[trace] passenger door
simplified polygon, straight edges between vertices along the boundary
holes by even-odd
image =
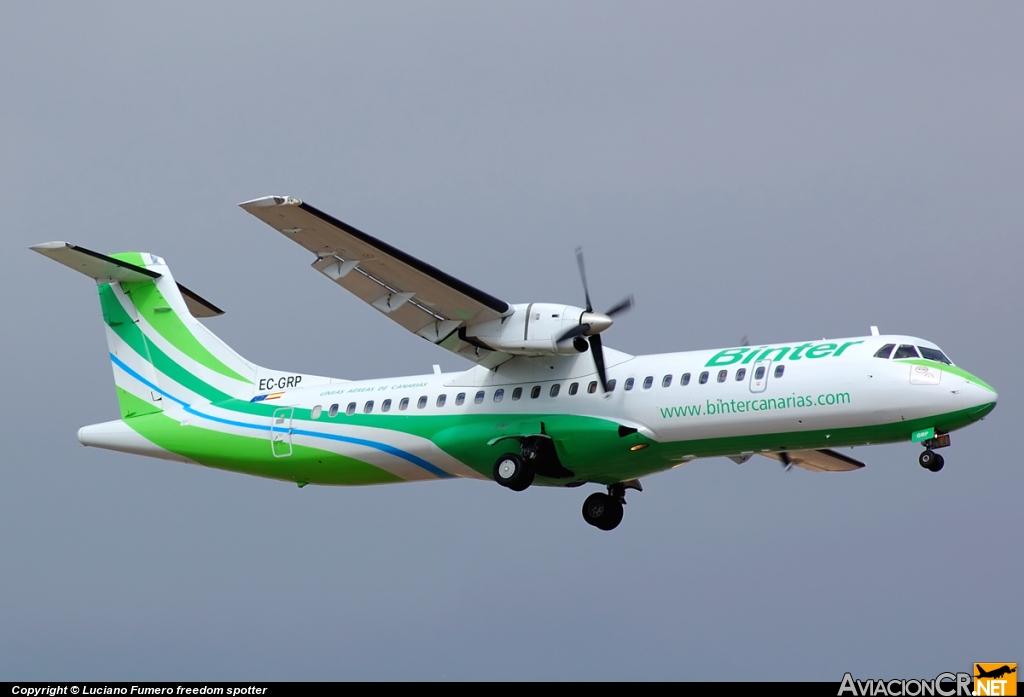
[[[284,407],[275,410],[271,420],[270,435],[272,446],[272,453],[275,458],[287,457],[292,454],[292,420],[294,408],[290,407]]]
[[[764,392],[767,386],[772,362],[770,359],[756,361],[751,368],[750,387],[750,392],[755,393]]]

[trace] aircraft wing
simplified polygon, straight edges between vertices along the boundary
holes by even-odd
[[[809,471],[818,472],[832,472],[853,471],[865,467],[865,463],[830,449],[821,450],[805,450],[789,451],[785,453],[760,453],[765,456],[788,465],[793,465]]]
[[[493,367],[511,358],[509,354],[490,350],[460,338],[460,328],[506,316],[513,311],[509,304],[456,278],[293,197],[270,196],[241,203],[242,208],[316,255],[315,269],[406,329],[423,338],[487,367]]]

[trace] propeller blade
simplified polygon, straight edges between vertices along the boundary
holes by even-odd
[[[608,393],[607,384],[607,378],[603,353],[603,347],[599,334],[595,334],[589,338],[591,351],[593,355],[598,375],[602,389],[604,393]]]
[[[578,266],[585,294],[586,304],[586,311],[591,312],[594,310],[590,299],[588,286],[585,271],[582,247],[576,247],[576,254]]]
[[[604,313],[610,317],[620,313],[632,309],[634,305],[634,300],[632,294],[609,310]]]
[[[592,325],[583,323],[575,326],[566,331],[556,339],[556,343],[562,343],[562,342],[575,337],[583,335],[590,330],[591,326]]]

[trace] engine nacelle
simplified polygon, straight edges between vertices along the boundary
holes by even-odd
[[[579,307],[547,303],[513,304],[513,313],[501,319],[466,327],[465,338],[478,341],[490,348],[515,355],[549,355],[553,354],[570,355],[586,351],[590,345],[580,336],[556,343],[557,338],[570,329],[579,325],[585,310]]]

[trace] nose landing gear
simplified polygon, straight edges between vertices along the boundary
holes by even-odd
[[[939,454],[930,449],[926,449],[919,455],[919,464],[924,468],[932,472],[938,472],[944,467],[944,458]]]
[[[926,449],[919,455],[919,464],[924,468],[932,472],[938,472],[944,467],[944,458],[933,450],[950,446],[950,438],[949,434],[943,433],[936,433],[933,437],[922,442]]]
[[[629,488],[642,492],[642,487],[637,479],[608,485],[608,494],[598,492],[590,495],[583,504],[582,512],[584,520],[589,524],[602,530],[609,531],[617,527],[623,518],[625,499],[625,490]]]

